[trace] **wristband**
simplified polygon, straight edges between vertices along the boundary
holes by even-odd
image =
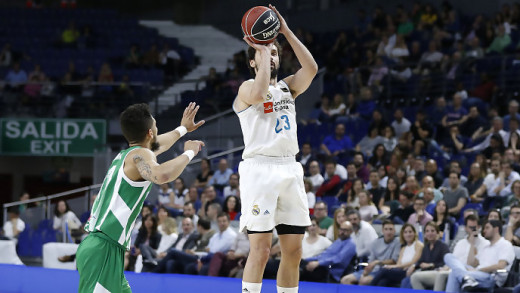
[[[176,130],[179,132],[181,138],[182,137],[187,133],[187,128],[183,126],[180,126],[175,129]]]
[[[194,157],[195,155],[194,151],[190,150],[188,150],[184,152],[183,155],[186,155],[188,158],[190,162]]]

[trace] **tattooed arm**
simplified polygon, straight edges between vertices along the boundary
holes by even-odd
[[[155,154],[151,150],[144,148],[139,148],[130,153],[126,160],[124,169],[125,173],[130,179],[135,181],[142,180],[150,181],[156,184],[161,184],[173,181],[180,175],[189,162],[189,158],[185,155],[181,155],[173,159],[158,165]],[[202,141],[187,141],[185,144],[185,151],[192,150],[196,156],[203,145],[205,144]]]

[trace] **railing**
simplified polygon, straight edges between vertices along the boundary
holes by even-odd
[[[85,193],[85,207],[84,211],[88,211],[91,207],[90,204],[92,195],[100,188],[102,184],[96,184],[89,186],[83,187],[67,191],[54,194],[47,196],[43,196],[36,198],[23,201],[19,201],[3,204],[4,218],[4,224],[7,220],[7,210],[12,207],[17,207],[21,205],[26,205],[34,203],[44,203],[44,209],[42,211],[41,219],[48,219],[52,218],[51,203],[52,201],[57,199],[66,198],[79,193]],[[208,156],[208,159],[211,159],[224,156],[244,150],[244,146],[240,146]],[[198,158],[191,161],[188,165],[199,164],[202,159]]]

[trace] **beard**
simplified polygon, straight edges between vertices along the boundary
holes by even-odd
[[[278,72],[278,70],[275,66],[271,71],[271,73],[270,78],[273,79],[277,78]]]
[[[156,151],[159,149],[160,145],[156,140],[155,138],[154,141],[151,142],[151,148],[150,146],[151,151],[155,152]]]

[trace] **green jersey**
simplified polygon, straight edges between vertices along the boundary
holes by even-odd
[[[132,181],[124,174],[124,162],[127,155],[133,150],[140,147],[132,147],[122,151],[116,156],[111,165],[104,180],[99,193],[93,205],[90,217],[85,227],[86,232],[100,231],[124,247],[128,250],[130,247],[130,236],[136,219],[140,213],[145,199],[150,191],[152,184],[148,181]]]

